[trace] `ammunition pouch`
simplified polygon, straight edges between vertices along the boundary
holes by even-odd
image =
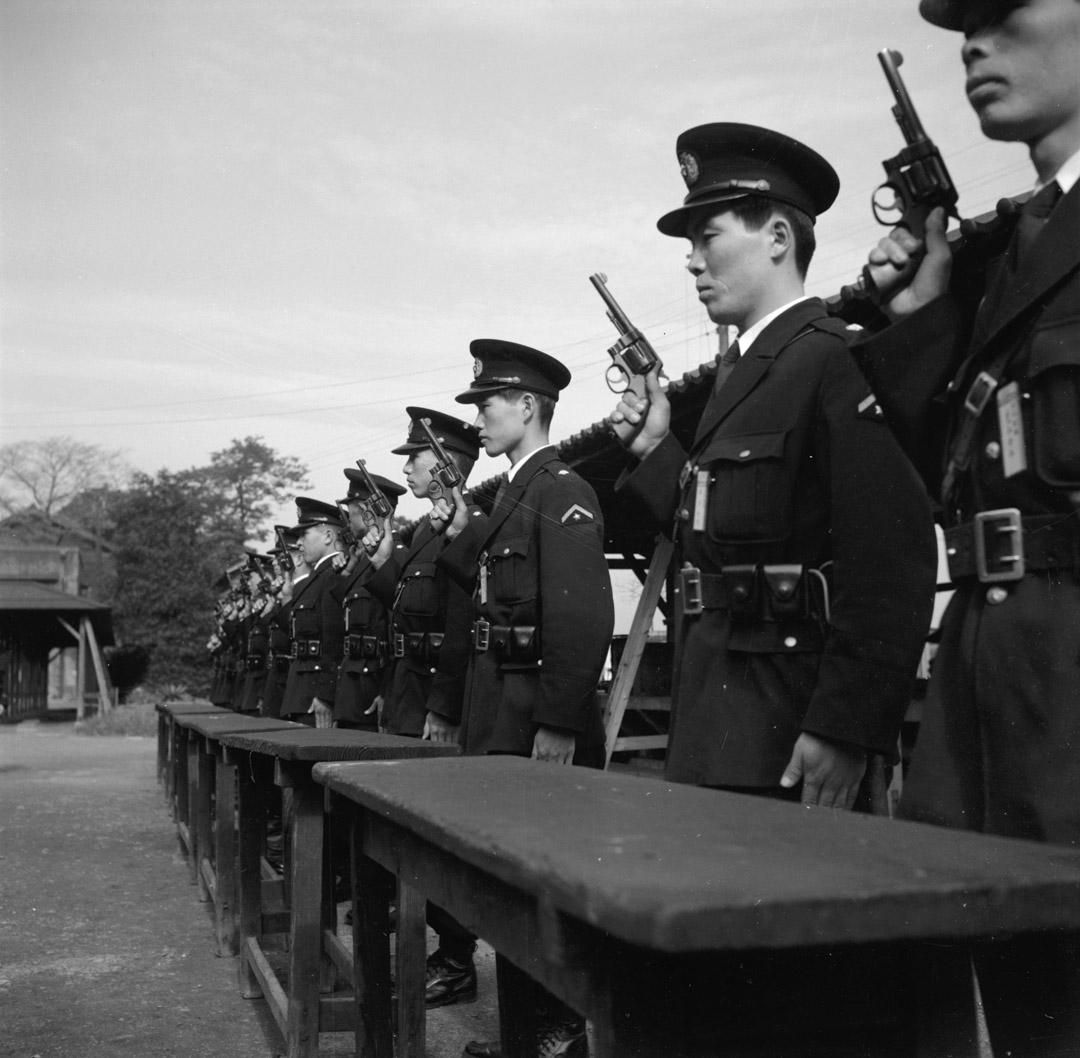
[[[366,660],[376,662],[385,662],[387,654],[387,646],[385,640],[379,636],[351,632],[345,636],[345,656],[351,660]]]
[[[294,639],[291,645],[291,658],[294,660],[301,660],[311,658],[318,658],[321,654],[321,648],[322,644],[320,639]]]
[[[291,654],[275,654],[272,655],[272,662],[273,670],[276,674],[283,675],[287,674],[290,666],[291,658]]]
[[[396,633],[392,634],[393,657],[398,658],[412,657],[427,663],[433,663],[437,660],[444,637],[443,633],[428,633],[419,632],[415,633]]]
[[[814,589],[800,564],[772,564],[768,565],[736,565],[724,567],[720,574],[704,574],[692,566],[679,571],[679,589],[682,595],[684,616],[696,616],[707,610],[727,610],[733,622],[775,622],[827,617],[828,611],[827,588],[825,578],[812,569]]]
[[[473,647],[478,652],[494,651],[501,661],[520,663],[534,663],[540,660],[540,639],[538,626],[499,626],[482,619],[473,623]]]
[[[267,658],[265,654],[255,653],[248,653],[245,659],[245,668],[247,672],[264,672],[267,666]]]

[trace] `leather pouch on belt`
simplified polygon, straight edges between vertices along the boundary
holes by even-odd
[[[514,626],[511,630],[511,643],[510,660],[529,662],[538,660],[537,628],[533,626]]]
[[[722,573],[724,585],[727,590],[730,614],[732,621],[758,621],[761,615],[761,604],[759,588],[759,567],[752,565],[724,566]]]
[[[444,638],[444,633],[428,633],[425,639],[424,656],[425,660],[432,662],[437,660]]]
[[[800,565],[770,565],[762,567],[762,577],[766,591],[765,619],[784,620],[793,618],[802,619],[809,617],[809,605],[802,574],[804,568]]]

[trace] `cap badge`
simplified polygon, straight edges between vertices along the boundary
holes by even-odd
[[[679,154],[678,158],[680,165],[680,172],[688,188],[692,188],[696,183],[700,177],[700,167],[698,158],[693,152],[685,151]]]
[[[478,357],[474,357],[473,372],[474,379],[479,378],[483,370],[483,365],[481,359]]]

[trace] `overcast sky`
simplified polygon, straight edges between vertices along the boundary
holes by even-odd
[[[470,338],[501,337],[536,346],[563,358],[575,375],[553,423],[558,440],[602,418],[614,405],[603,379],[614,334],[587,276],[604,270],[615,295],[677,374],[714,355],[715,336],[684,270],[685,243],[659,235],[654,221],[684,196],[673,147],[679,131],[707,121],[745,121],[791,133],[831,159],[842,179],[839,201],[821,220],[809,292],[828,296],[856,275],[879,230],[868,205],[884,159],[902,146],[876,52],[887,45],[903,51],[907,86],[959,185],[961,213],[975,216],[1032,184],[1024,148],[985,142],[963,95],[959,37],[921,22],[915,0],[548,0],[486,0],[242,2],[238,0],[5,0],[0,7],[0,344],[2,388],[0,444],[61,434],[123,451],[131,465],[149,471],[201,464],[233,438],[254,434],[308,464],[318,497],[340,495],[341,469],[362,456],[374,470],[399,479],[402,460],[388,451],[404,439],[407,403],[448,409],[471,377]],[[483,460],[476,481],[502,466]]]

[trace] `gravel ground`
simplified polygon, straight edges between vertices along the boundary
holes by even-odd
[[[283,1043],[263,1001],[241,999],[237,986],[237,959],[215,958],[210,907],[197,902],[155,774],[155,742],[145,737],[88,737],[76,735],[71,724],[29,722],[0,729],[0,1058],[195,1058],[265,1058],[281,1054]],[[493,954],[483,945],[478,953],[481,1000],[433,1012],[428,1017],[428,1058],[458,1058],[465,1040],[497,1034]],[[324,1057],[352,1054],[352,1034],[322,1035],[319,1054]]]

